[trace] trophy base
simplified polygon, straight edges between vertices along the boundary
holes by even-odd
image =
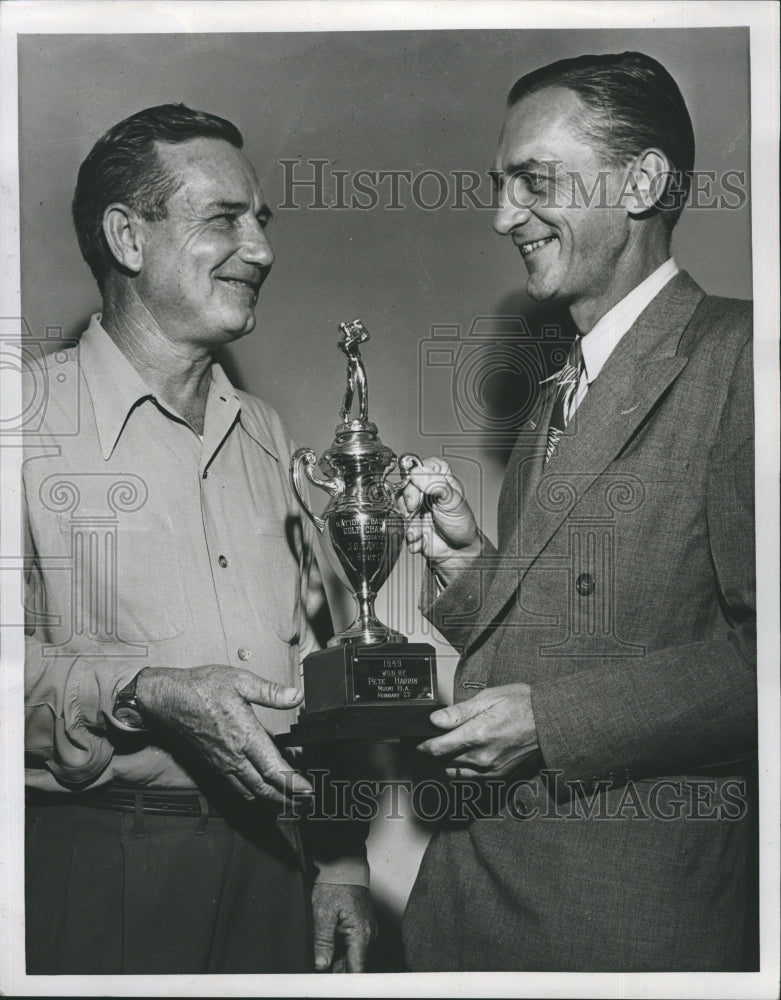
[[[441,731],[429,721],[429,715],[443,705],[437,699],[435,648],[428,643],[384,642],[370,645],[339,645],[309,654],[303,664],[306,707],[289,733],[276,738],[280,746],[302,746],[310,743],[352,740],[364,742],[396,742],[402,740],[422,740]]]
[[[369,706],[362,708],[352,707],[332,710],[327,713],[317,713],[315,717],[309,718],[304,711],[288,733],[275,737],[276,744],[282,748],[306,746],[312,744],[341,743],[351,741],[366,743],[382,743],[421,742],[428,738],[442,734],[443,730],[429,721],[429,714],[445,704],[435,703],[430,705]]]

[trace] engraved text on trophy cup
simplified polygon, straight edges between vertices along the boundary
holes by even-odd
[[[402,517],[395,511],[386,509],[374,511],[347,511],[335,513],[330,522],[330,539],[349,583],[357,591],[365,580],[371,590],[378,591],[386,581],[397,561],[403,544],[404,526]]]

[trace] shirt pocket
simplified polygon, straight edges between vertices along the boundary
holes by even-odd
[[[300,629],[299,615],[300,571],[300,531],[292,517],[288,519],[266,517],[255,519],[252,530],[253,540],[251,558],[251,571],[259,584],[257,598],[260,604],[258,611],[264,625],[272,629],[283,642],[291,644],[298,642]]]
[[[118,521],[86,516],[76,519],[66,515],[59,515],[61,533],[69,538],[68,548],[72,562],[72,602],[74,629],[92,641],[117,643],[166,640],[178,635],[185,629],[187,604],[180,574],[177,545],[183,543],[174,535],[172,519],[167,514],[147,512],[122,515]]]

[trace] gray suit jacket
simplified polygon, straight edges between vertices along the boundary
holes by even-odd
[[[751,808],[743,791],[746,760],[756,753],[752,346],[750,303],[709,297],[683,272],[662,290],[619,343],[586,396],[547,467],[541,462],[552,399],[543,399],[535,420],[523,429],[509,463],[499,503],[499,545],[423,609],[451,643],[464,650],[455,677],[455,700],[469,697],[482,687],[524,682],[530,685],[542,758],[504,784],[505,805],[495,817],[450,824],[431,839],[403,922],[409,966],[414,969],[663,970],[738,968],[740,960]]]

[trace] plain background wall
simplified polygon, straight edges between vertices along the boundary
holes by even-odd
[[[338,322],[361,316],[373,335],[363,351],[371,390],[371,415],[394,450],[432,453],[460,436],[450,371],[421,366],[419,359],[433,325],[458,325],[464,335],[476,317],[522,314],[536,331],[543,313],[524,295],[525,271],[516,249],[493,232],[491,209],[425,210],[415,205],[402,182],[399,211],[381,207],[390,200],[389,181],[380,187],[381,204],[376,210],[278,209],[285,199],[283,159],[302,161],[292,169],[296,177],[312,177],[311,159],[325,160],[326,193],[334,194],[333,170],[435,170],[451,178],[451,203],[456,195],[452,172],[490,169],[507,91],[520,74],[555,59],[582,53],[639,49],[661,60],[680,84],[696,128],[698,171],[744,171],[748,190],[748,31],[733,29],[618,31],[444,31],[218,35],[26,36],[19,42],[22,305],[25,317],[36,336],[52,325],[74,335],[99,305],[98,291],[78,251],[68,212],[78,166],[97,138],[113,123],[143,107],[175,100],[228,117],[244,131],[246,153],[257,166],[267,199],[277,215],[268,232],[278,258],[260,296],[256,331],[231,349],[230,376],[277,407],[298,442],[322,450],[330,443],[343,388],[344,364],[335,347]],[[677,259],[709,292],[751,298],[750,210],[748,203],[739,211],[687,210],[676,230],[673,248]],[[490,528],[502,463],[485,462],[483,515]],[[439,189],[431,178],[420,188],[424,200],[434,203]],[[302,207],[312,203],[312,191],[294,191]],[[421,435],[421,406],[427,429],[438,433]],[[489,202],[487,177],[478,192]]]
[[[419,363],[433,326],[458,326],[464,335],[476,317],[524,316],[535,334],[543,321],[562,319],[535,306],[524,294],[525,269],[514,247],[494,234],[490,209],[416,208],[405,184],[401,188],[402,210],[279,209],[284,197],[282,160],[327,159],[326,180],[333,170],[436,170],[452,179],[452,171],[487,171],[491,166],[507,91],[519,75],[550,61],[582,53],[639,49],[659,59],[679,82],[695,124],[698,171],[744,171],[748,191],[748,31],[731,29],[616,31],[437,31],[298,34],[25,36],[19,45],[22,304],[24,316],[36,337],[52,325],[73,336],[100,304],[96,287],[78,251],[70,219],[70,204],[78,166],[97,138],[112,124],[143,107],[174,101],[219,114],[238,124],[276,217],[268,232],[278,258],[260,296],[256,331],[230,349],[226,367],[237,384],[274,404],[298,441],[321,452],[331,443],[344,385],[344,358],[336,351],[337,322],[361,316],[373,337],[363,350],[370,385],[370,413],[391,448],[433,454],[448,450],[489,533],[493,530],[504,449],[460,426],[452,399],[458,361],[435,369]],[[688,210],[675,232],[674,255],[709,292],[751,298],[750,206],[736,211]],[[376,827],[370,843],[376,886],[392,917],[403,907],[427,834],[425,825],[389,821]],[[386,619],[414,636],[426,633],[414,608],[417,573],[405,556],[379,604]],[[441,645],[441,687],[446,695],[456,659]],[[401,773],[407,765],[383,750],[377,764],[386,776]],[[433,202],[438,188],[427,184],[420,193]],[[310,190],[296,191],[302,206],[312,202]],[[381,206],[389,201],[388,182],[379,187]],[[311,165],[298,164],[295,176],[311,176]],[[479,191],[486,202],[489,185],[485,177]]]

